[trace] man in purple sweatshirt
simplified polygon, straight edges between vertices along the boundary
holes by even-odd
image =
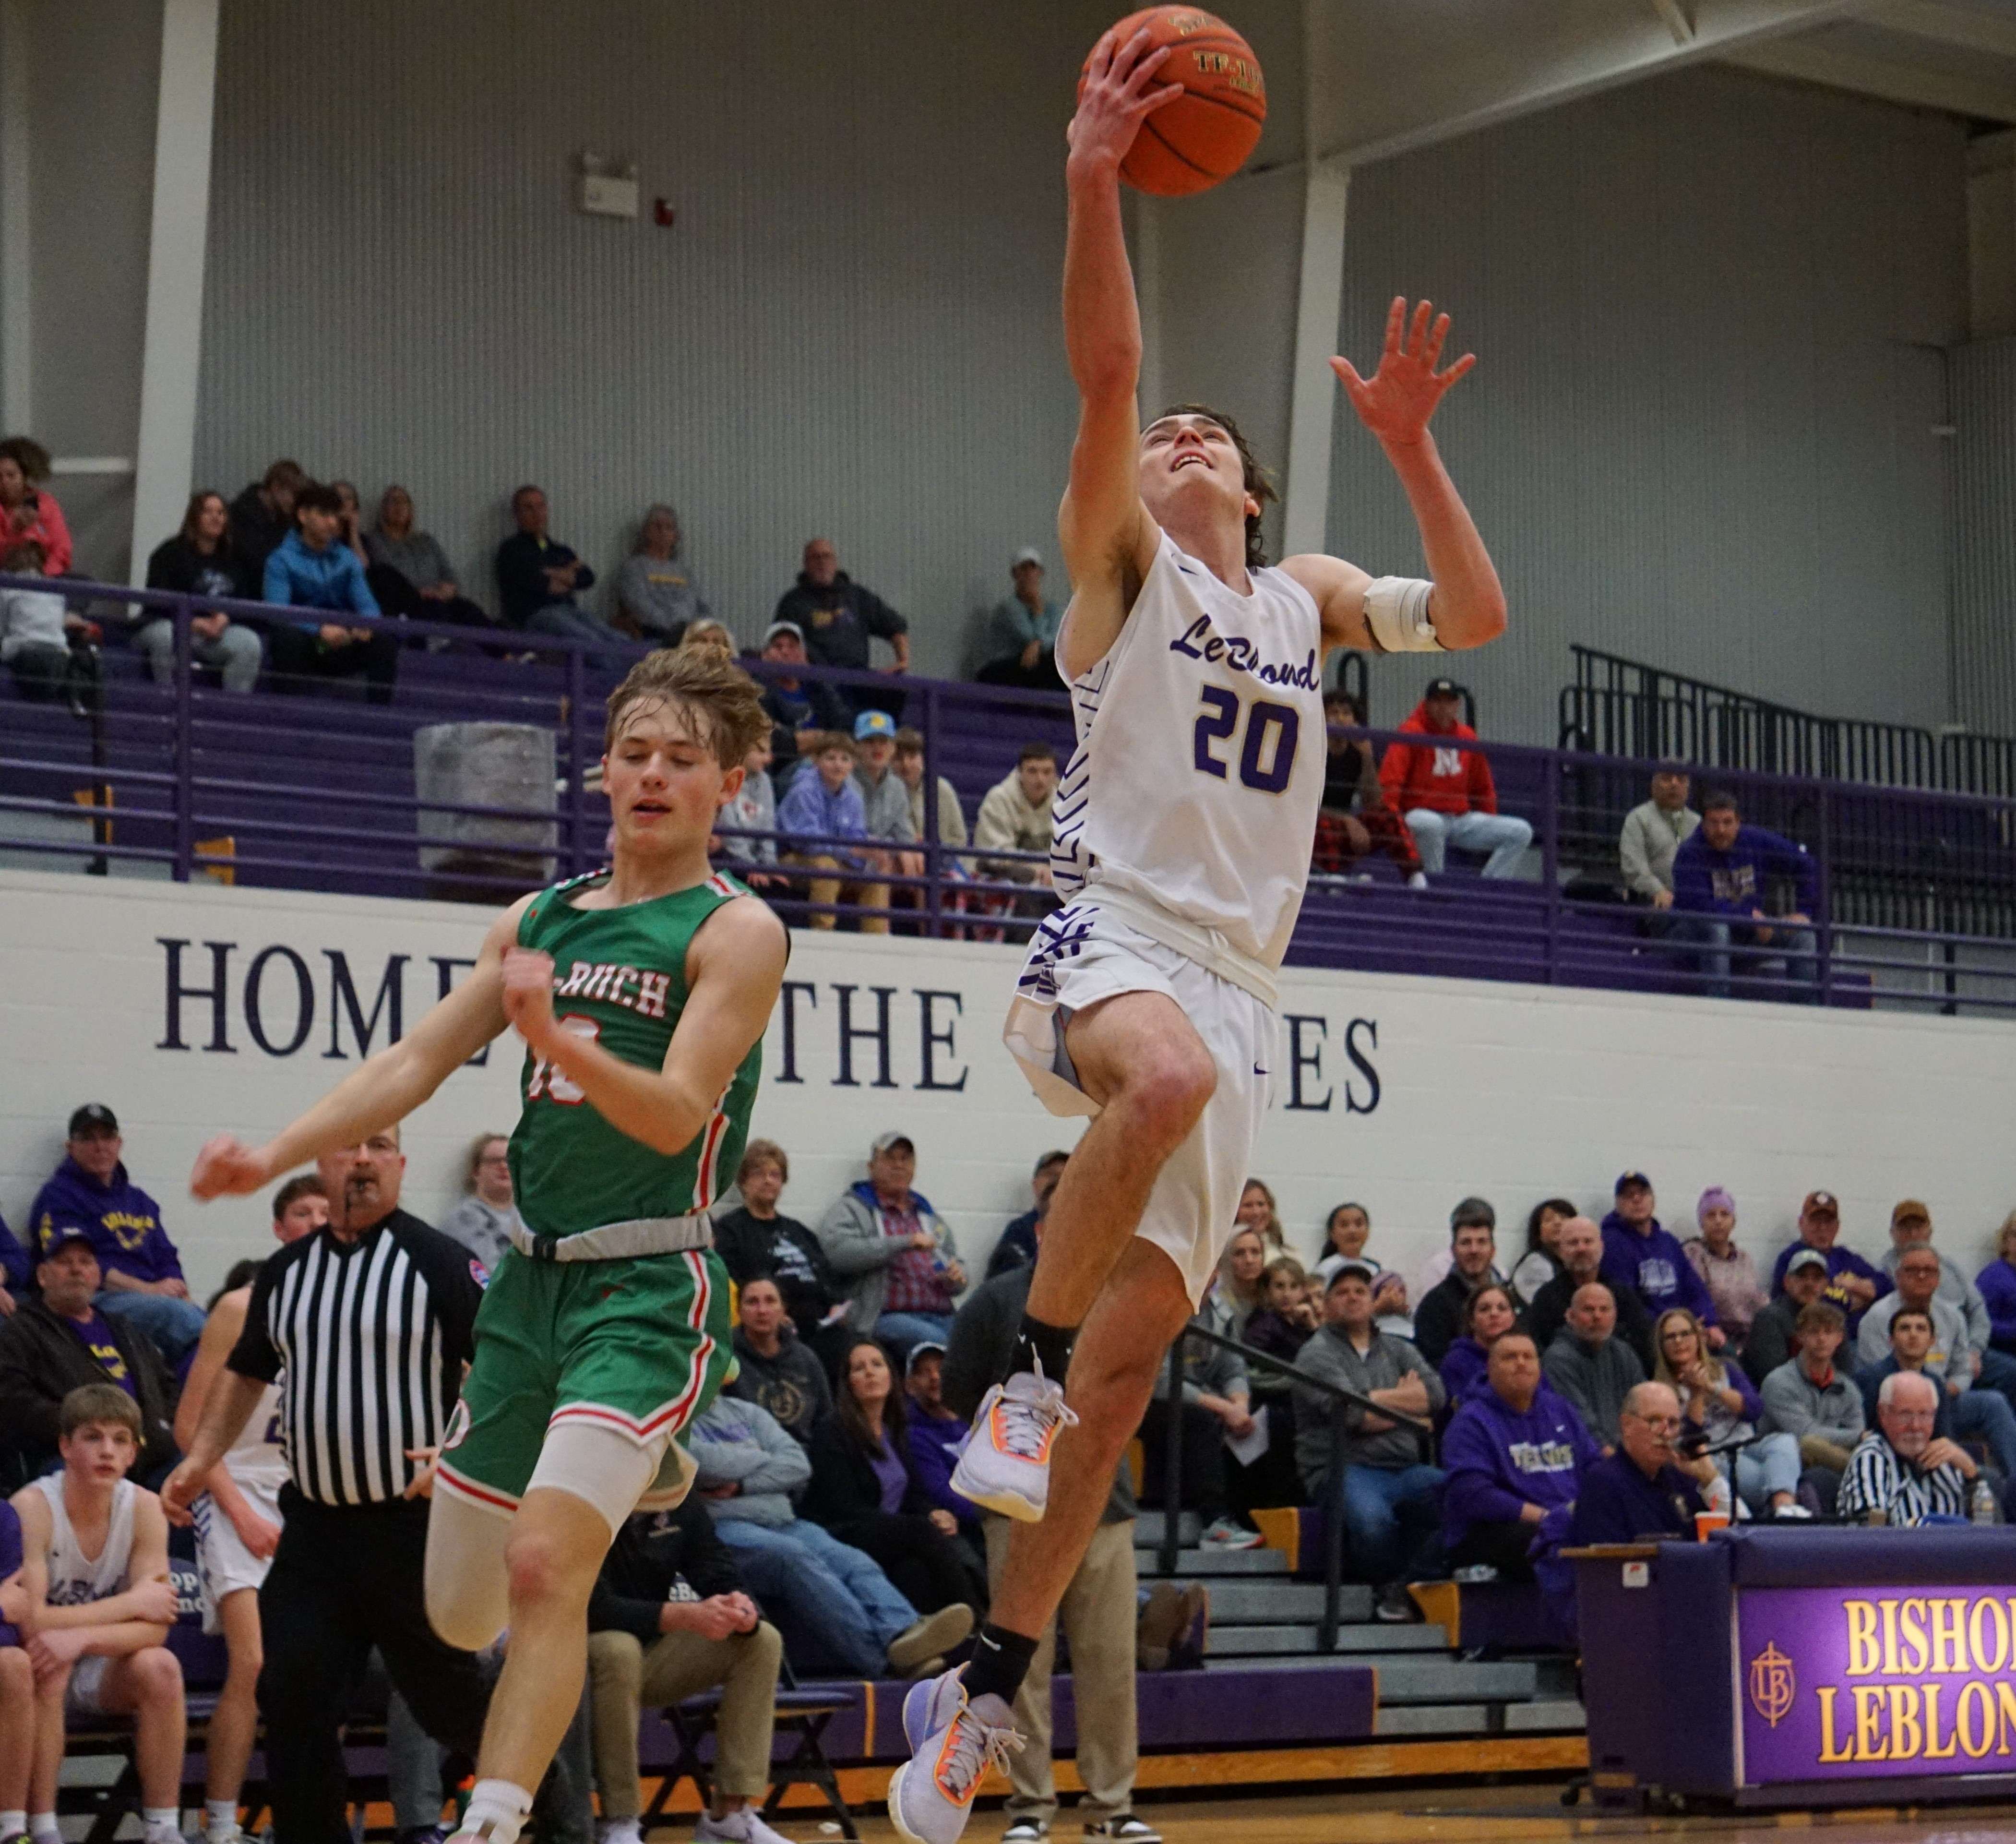
[[[153,1343],[172,1372],[199,1339],[205,1322],[203,1309],[190,1298],[175,1248],[165,1231],[156,1201],[131,1181],[121,1158],[123,1145],[115,1115],[103,1104],[90,1103],[76,1108],[69,1122],[66,1158],[34,1198],[29,1226],[37,1250],[45,1257],[66,1234],[81,1234],[91,1243],[102,1271],[103,1287],[95,1303],[102,1312],[119,1316]]]
[[[1562,1534],[1583,1473],[1602,1457],[1600,1446],[1568,1402],[1543,1386],[1538,1353],[1530,1337],[1517,1332],[1503,1334],[1490,1348],[1487,1389],[1476,1392],[1459,1408],[1442,1440],[1441,1463],[1447,1475],[1443,1506],[1443,1540],[1453,1569],[1489,1565],[1504,1579],[1532,1580],[1534,1574],[1529,1552],[1535,1538]]]
[[[1713,1298],[1679,1242],[1655,1218],[1655,1198],[1648,1177],[1633,1169],[1620,1175],[1615,1187],[1613,1209],[1603,1219],[1604,1255],[1600,1275],[1614,1288],[1629,1288],[1642,1300],[1652,1321],[1672,1307],[1688,1307],[1703,1324],[1712,1349],[1722,1349],[1726,1338],[1717,1324]]]
[[[1779,972],[1781,961],[1785,985],[1766,993],[1795,1003],[1813,1002],[1815,937],[1810,919],[1817,895],[1817,867],[1802,847],[1762,827],[1743,823],[1737,801],[1727,793],[1716,793],[1703,801],[1701,824],[1676,852],[1673,864],[1675,938],[1703,943],[1708,951],[1698,956],[1697,970],[1706,977],[1706,990],[1715,997],[1730,996],[1732,961],[1740,961],[1747,973]],[[1789,879],[1795,885],[1796,907],[1782,917],[1771,917],[1764,906],[1769,884],[1774,879]]]

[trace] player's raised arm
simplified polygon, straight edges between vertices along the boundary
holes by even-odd
[[[545,955],[520,949],[508,957],[505,969],[505,1007],[511,1021],[536,1056],[547,1058],[577,1085],[597,1112],[622,1133],[668,1157],[682,1152],[701,1131],[749,1050],[764,1033],[779,991],[789,947],[783,926],[766,903],[743,896],[719,908],[694,937],[686,958],[688,994],[661,1068],[655,1070],[623,1061],[593,1041],[561,1028],[553,1013],[552,963]]]
[[[1138,485],[1139,413],[1136,399],[1142,349],[1139,316],[1121,221],[1118,170],[1144,118],[1181,90],[1154,81],[1168,49],[1149,49],[1149,34],[1143,30],[1123,43],[1110,31],[1096,47],[1069,136],[1067,177],[1068,219],[1064,286],[1064,331],[1069,363],[1081,398],[1081,416],[1059,521],[1060,546],[1075,590],[1060,638],[1067,677],[1086,671],[1114,644],[1155,553],[1156,531],[1140,501]]]
[[[1309,589],[1322,609],[1326,644],[1372,647],[1384,652],[1456,650],[1483,646],[1503,632],[1507,618],[1504,592],[1482,539],[1439,456],[1427,425],[1442,396],[1476,362],[1467,352],[1445,369],[1437,370],[1450,323],[1448,314],[1433,317],[1431,303],[1422,300],[1409,323],[1406,299],[1397,297],[1391,304],[1381,364],[1368,380],[1341,356],[1331,360],[1332,368],[1363,423],[1377,439],[1401,481],[1419,527],[1431,580],[1370,577],[1352,564],[1319,555],[1284,560],[1284,567]]]
[[[191,1181],[192,1194],[200,1199],[257,1192],[278,1176],[329,1151],[353,1144],[399,1122],[433,1095],[443,1080],[506,1028],[502,972],[505,956],[515,943],[520,918],[531,898],[515,903],[493,923],[469,978],[430,1009],[412,1032],[362,1063],[332,1091],[261,1148],[248,1148],[228,1133],[211,1140],[200,1152]]]

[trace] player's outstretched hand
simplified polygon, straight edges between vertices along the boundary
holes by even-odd
[[[1148,114],[1183,93],[1182,85],[1156,85],[1152,80],[1169,56],[1169,46],[1150,49],[1150,34],[1143,27],[1122,42],[1111,30],[1103,36],[1092,53],[1076,111],[1066,133],[1072,160],[1108,165],[1115,171],[1132,147],[1140,124]]]
[[[191,1506],[205,1489],[205,1475],[189,1458],[181,1460],[163,1484],[158,1495],[164,1515],[169,1522],[182,1528],[192,1525]]]
[[[1443,371],[1437,371],[1451,321],[1446,313],[1435,317],[1431,326],[1431,304],[1424,298],[1415,309],[1409,329],[1405,297],[1395,297],[1389,309],[1383,353],[1375,375],[1368,381],[1345,358],[1333,357],[1330,366],[1366,427],[1384,445],[1402,446],[1420,442],[1444,393],[1475,365],[1474,353],[1466,353]]]
[[[201,1147],[192,1172],[190,1187],[192,1195],[200,1201],[208,1201],[221,1196],[250,1194],[261,1189],[272,1176],[262,1151],[246,1147],[235,1136],[227,1133],[214,1136]]]
[[[506,953],[502,970],[503,1008],[508,1020],[529,1045],[537,1049],[552,1032],[553,1023],[552,999],[553,962],[549,956],[537,950],[514,946]]]

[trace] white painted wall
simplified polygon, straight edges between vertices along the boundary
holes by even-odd
[[[1327,1207],[1348,1197],[1369,1205],[1379,1255],[1410,1270],[1442,1246],[1449,1207],[1471,1191],[1493,1199],[1513,1247],[1535,1202],[1561,1192],[1600,1212],[1621,1169],[1643,1168],[1659,1185],[1665,1221],[1684,1230],[1701,1189],[1724,1183],[1739,1200],[1741,1240],[1763,1258],[1790,1238],[1799,1198],[1822,1186],[1841,1196],[1849,1242],[1879,1254],[1892,1202],[1908,1194],[1930,1201],[1941,1243],[1971,1267],[1989,1259],[1989,1235],[2016,1200],[2016,1026],[1374,975],[1291,973],[1283,983],[1284,1017],[1303,1020],[1277,1057],[1277,1098],[1255,1163],[1276,1188],[1292,1244],[1313,1249]],[[254,1201],[197,1207],[183,1188],[194,1151],[211,1133],[269,1133],[354,1064],[356,1040],[346,1014],[330,1058],[331,953],[340,953],[367,1014],[391,955],[404,955],[404,1020],[409,1024],[439,989],[437,957],[473,956],[484,918],[466,907],[199,886],[80,888],[77,879],[0,871],[0,917],[9,976],[0,993],[0,1209],[19,1232],[35,1187],[60,1155],[63,1122],[81,1100],[103,1100],[120,1115],[134,1176],[157,1196],[199,1288],[264,1244],[265,1210]],[[1034,1158],[1077,1131],[1040,1111],[997,1038],[1019,957],[1007,947],[799,935],[793,941],[791,1014],[772,1021],[755,1126],[790,1149],[794,1174],[785,1208],[812,1220],[853,1179],[873,1135],[898,1126],[920,1145],[920,1181],[975,1258],[1025,1201]],[[409,1202],[426,1216],[452,1200],[460,1154],[475,1133],[511,1123],[517,1060],[499,1046],[484,1068],[459,1071],[408,1125]],[[171,1033],[163,940],[183,940],[182,984],[211,986],[215,942],[227,945],[221,1050],[211,999],[185,995]],[[292,1055],[262,1052],[246,1014],[247,974],[267,953],[255,995],[265,1041],[283,1048],[297,1031],[295,977],[285,950],[300,956],[315,992],[312,1026]],[[839,1039],[843,1003],[857,1032],[844,1065]],[[889,995],[887,1038],[877,1035],[880,988]]]

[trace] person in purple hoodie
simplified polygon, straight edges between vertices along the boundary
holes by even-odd
[[[12,1316],[18,1297],[28,1291],[32,1277],[32,1262],[27,1251],[10,1231],[3,1218],[0,1218],[0,1317]]]
[[[200,1338],[206,1315],[189,1295],[176,1249],[163,1226],[158,1206],[151,1196],[131,1183],[121,1157],[123,1144],[115,1115],[103,1104],[91,1103],[77,1107],[69,1122],[66,1158],[38,1192],[31,1207],[31,1226],[37,1249],[45,1256],[65,1234],[80,1233],[91,1242],[103,1273],[102,1289],[95,1303],[99,1310],[121,1319],[153,1342],[172,1372]]]
[[[1695,959],[1711,996],[1729,997],[1733,961],[1749,974],[1777,973],[1782,963],[1784,986],[1767,994],[1795,1003],[1815,1001],[1815,935],[1811,920],[1817,895],[1817,867],[1803,847],[1764,828],[1742,823],[1737,801],[1728,793],[1715,793],[1703,800],[1700,826],[1677,849],[1673,861],[1673,938],[1702,943],[1708,950]],[[1787,878],[1794,883],[1795,909],[1780,917],[1770,916],[1764,906],[1770,883]]]
[[[1490,1346],[1486,1387],[1475,1391],[1457,1410],[1442,1439],[1441,1463],[1447,1475],[1443,1504],[1443,1540],[1453,1569],[1489,1566],[1503,1579],[1532,1579],[1534,1541],[1558,1543],[1567,1526],[1583,1474],[1602,1457],[1600,1447],[1571,1406],[1543,1385],[1539,1356],[1530,1337],[1509,1331]]]
[[[1641,1172],[1629,1170],[1620,1175],[1615,1188],[1613,1209],[1603,1219],[1604,1255],[1600,1276],[1615,1288],[1629,1288],[1643,1303],[1651,1318],[1676,1306],[1692,1310],[1706,1330],[1711,1349],[1719,1351],[1727,1341],[1717,1324],[1713,1299],[1679,1241],[1658,1223],[1655,1214],[1656,1200],[1649,1179]]]

